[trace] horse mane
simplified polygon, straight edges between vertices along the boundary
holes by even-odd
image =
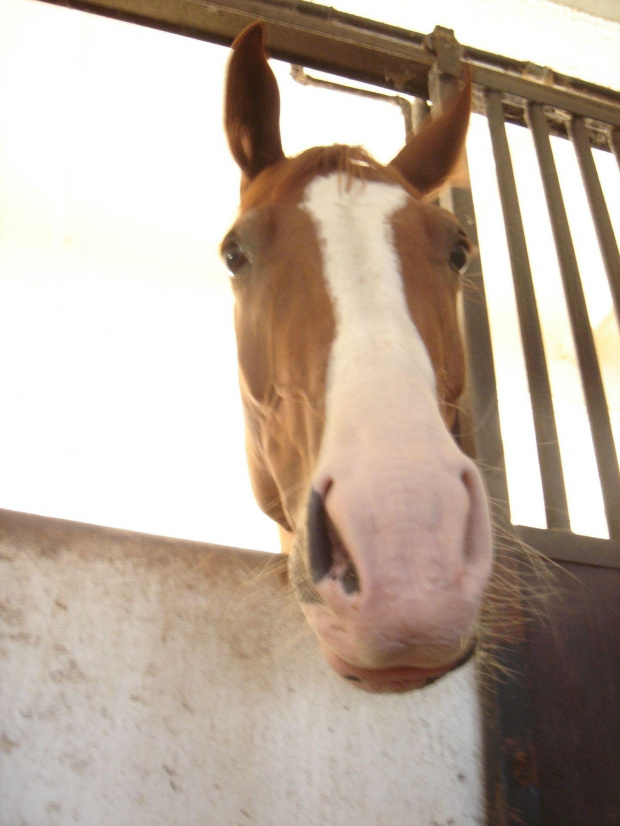
[[[299,187],[305,184],[314,177],[336,172],[341,175],[345,190],[349,189],[353,181],[367,181],[376,180],[399,184],[419,197],[397,170],[382,165],[360,146],[335,144],[330,146],[320,146],[311,148],[292,158],[287,158],[269,167],[254,179],[241,193],[241,211],[243,212],[259,204],[264,205],[282,201],[299,192]]]

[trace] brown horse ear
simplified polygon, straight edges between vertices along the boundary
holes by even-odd
[[[226,85],[224,123],[230,149],[243,174],[242,188],[264,169],[283,158],[279,126],[280,100],[276,78],[268,64],[263,45],[263,26],[258,22],[246,28],[233,43],[233,52],[229,63]]]
[[[464,149],[471,107],[471,80],[468,76],[464,87],[448,110],[435,119],[424,122],[421,130],[410,138],[406,145],[389,165],[397,169],[421,194],[425,195],[439,188],[448,181],[458,165]]]

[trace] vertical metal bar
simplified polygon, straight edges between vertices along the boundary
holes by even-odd
[[[423,122],[430,114],[430,108],[428,105],[427,101],[421,98],[415,98],[411,106],[412,118],[412,129],[409,131],[417,131]]]
[[[464,332],[468,351],[475,354],[475,359],[470,359],[468,365],[468,388],[473,418],[477,426],[474,438],[476,449],[476,457],[480,462],[491,499],[504,513],[504,517],[508,512],[508,491],[496,385],[495,371],[485,289],[480,261],[477,257],[471,263],[466,276],[470,286],[463,294],[463,314]],[[478,245],[477,231],[471,191],[463,189],[448,189],[441,192],[440,204],[454,213],[474,245]],[[454,78],[433,70],[429,77],[430,96],[433,103],[440,103],[450,97],[450,91],[456,82]]]
[[[617,319],[620,324],[620,254],[599,178],[594,161],[583,118],[574,116],[569,125],[569,133],[574,146],[591,212],[613,299]]]
[[[496,655],[497,667],[511,674],[510,684],[500,681],[493,685],[483,683],[480,688],[486,708],[485,721],[485,761],[487,812],[489,822],[510,826],[526,823],[530,826],[540,826],[541,821],[539,792],[534,780],[525,782],[515,776],[515,765],[520,754],[532,760],[534,749],[532,732],[531,707],[526,677],[527,667],[525,641],[515,633],[514,642],[502,646]],[[496,528],[510,536],[507,483],[488,313],[480,260],[474,260],[468,271],[469,288],[463,295],[463,321],[468,353],[476,355],[468,360],[468,387],[475,428],[476,453],[490,496]],[[436,31],[435,44],[437,60],[429,77],[430,97],[434,104],[444,101],[456,83],[454,75],[457,71],[441,71],[451,67],[458,44],[443,31]],[[452,210],[474,244],[478,242],[471,191],[467,189],[451,189],[441,196],[441,204]],[[518,562],[507,556],[502,563],[502,576],[519,582]],[[447,51],[447,66],[442,60],[443,45]],[[516,602],[512,610],[519,614],[521,608]]]
[[[611,149],[616,158],[619,167],[620,169],[620,130],[616,129],[612,129],[609,136]]]
[[[521,637],[520,606],[517,600],[510,608],[511,620],[504,616],[501,621],[514,623],[514,638],[493,653],[498,669],[511,675],[509,682],[500,680],[493,686],[483,683],[480,688],[487,711],[485,718],[485,744],[487,800],[489,822],[515,826],[526,823],[530,826],[541,826],[539,791],[534,780],[525,782],[515,774],[515,765],[521,757],[534,763],[533,723],[527,678],[527,655],[524,641]],[[468,350],[472,355],[468,363],[470,396],[475,429],[476,454],[490,495],[495,528],[500,538],[511,535],[505,462],[488,313],[482,268],[479,260],[475,260],[468,271],[469,288],[463,295],[464,330]],[[452,189],[450,207],[474,244],[478,243],[471,191],[465,189]],[[502,553],[502,578],[518,589],[521,577],[519,563],[504,549]]]
[[[524,355],[533,414],[545,507],[547,527],[569,529],[568,508],[550,384],[538,311],[511,158],[506,133],[500,94],[496,92],[488,92],[486,97],[488,122],[496,165],[496,171],[509,251]]]
[[[527,108],[547,201],[558,259],[566,297],[572,333],[574,339],[599,473],[605,509],[611,539],[620,538],[620,474],[607,403],[576,258],[550,142],[548,126],[541,105],[529,103]]]
[[[476,259],[471,262],[467,275],[468,286],[463,293],[463,324],[468,353],[472,354],[468,361],[468,388],[475,430],[476,458],[480,464],[491,500],[494,504],[494,514],[499,521],[509,522],[509,501],[502,433],[501,429],[495,372],[485,288],[480,260]],[[470,191],[458,189],[449,193],[449,203],[444,194],[441,200],[443,206],[448,204],[474,245],[479,245]]]

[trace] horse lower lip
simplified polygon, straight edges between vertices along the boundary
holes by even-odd
[[[324,652],[327,661],[337,674],[352,682],[355,686],[364,690],[377,693],[386,692],[398,692],[409,691],[429,685],[464,663],[470,658],[473,652],[469,651],[467,655],[445,666],[438,668],[416,668],[412,666],[398,666],[394,668],[362,668],[352,665],[339,657],[331,651]]]
[[[424,687],[434,682],[443,676],[461,666],[472,657],[475,647],[471,647],[464,655],[445,666],[432,668],[418,668],[410,666],[403,666],[381,669],[366,669],[351,665],[330,650],[323,648],[324,654],[330,666],[341,676],[349,680],[356,686],[364,690],[375,693],[388,692],[398,693]]]
[[[342,674],[346,679],[354,678],[353,684],[363,690],[375,693],[398,693],[422,688],[436,681],[448,671],[444,669],[437,669],[396,668],[388,669],[368,670],[364,672],[356,668],[356,673]]]

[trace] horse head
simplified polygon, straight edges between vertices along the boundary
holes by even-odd
[[[453,215],[423,198],[446,182],[463,148],[469,118],[471,90],[468,82],[450,109],[411,139],[388,166],[382,166],[358,147],[315,147],[294,158],[285,158],[280,139],[278,86],[264,53],[262,26],[254,23],[235,40],[226,82],[225,126],[231,151],[242,172],[240,216],[222,243],[222,256],[230,271],[234,294],[240,383],[246,428],[246,448],[253,489],[261,508],[279,523],[292,585],[325,656],[335,671],[369,691],[402,691],[426,685],[466,661],[475,649],[481,608],[493,561],[487,500],[478,469],[456,444],[450,431],[465,379],[465,358],[457,318],[457,294],[471,246]]]

